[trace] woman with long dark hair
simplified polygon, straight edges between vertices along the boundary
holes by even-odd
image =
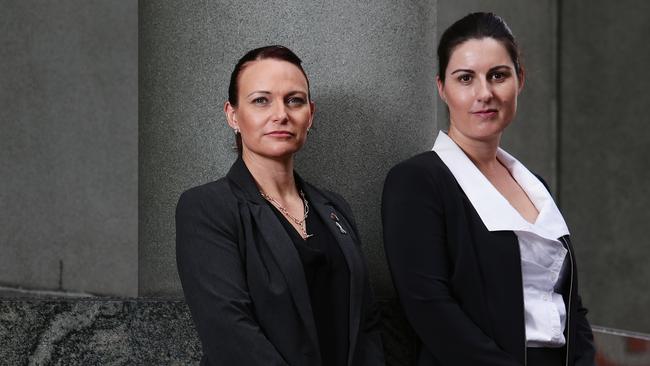
[[[438,48],[439,72],[437,78],[438,91],[449,110],[449,129],[439,133],[432,151],[420,154],[397,165],[388,174],[384,188],[382,206],[385,248],[395,286],[407,316],[419,339],[418,365],[526,365],[531,366],[594,365],[594,353],[591,330],[579,296],[576,263],[567,226],[544,182],[513,157],[499,147],[501,136],[516,114],[517,97],[524,85],[524,70],[520,60],[518,47],[510,30],[501,18],[491,13],[473,13],[459,20],[443,33]]]

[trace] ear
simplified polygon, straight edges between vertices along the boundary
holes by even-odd
[[[439,75],[436,75],[436,83],[438,91],[438,93],[443,102],[447,103],[444,88],[444,83],[441,79]]]
[[[525,82],[525,73],[523,68],[522,66],[520,73],[520,75],[518,75],[518,81],[519,85],[518,88],[518,92],[519,94],[522,90],[524,86]]]
[[[316,109],[315,105],[316,104],[312,101],[309,102],[311,115],[309,122],[309,124],[308,128],[312,128],[311,127],[313,123],[314,115]]]
[[[239,129],[238,124],[235,113],[235,107],[231,105],[229,101],[226,101],[224,105],[224,113],[225,113],[228,125],[233,129]]]

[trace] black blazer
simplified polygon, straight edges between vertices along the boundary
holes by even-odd
[[[181,195],[176,210],[176,247],[178,271],[187,302],[203,346],[202,365],[321,365],[318,340],[302,263],[293,242],[280,221],[261,196],[252,176],[240,158],[233,165],[225,178],[188,190]],[[378,308],[373,305],[367,270],[350,207],[339,195],[320,190],[296,177],[310,201],[310,209],[319,215],[335,236],[346,259],[350,274],[350,304],[348,365],[383,365],[383,352],[379,332]],[[342,233],[333,218],[337,218],[346,232]]]
[[[524,365],[526,357],[525,326],[520,254],[517,236],[511,231],[489,232],[451,172],[434,151],[418,155],[399,164],[390,171],[385,181],[382,203],[382,216],[384,228],[384,244],[394,283],[407,317],[419,338],[418,365]],[[567,365],[594,365],[594,350],[591,330],[578,294],[578,283],[574,252],[568,237],[559,238],[569,250],[570,264],[566,284],[561,291],[566,305],[568,325],[565,330],[568,348]]]

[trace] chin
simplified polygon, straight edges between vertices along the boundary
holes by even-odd
[[[261,154],[261,155],[265,155],[271,158],[276,159],[284,159],[292,157],[292,156],[300,150],[300,147],[291,147],[289,148],[283,148],[273,149]]]
[[[488,130],[476,131],[473,133],[466,135],[472,139],[479,141],[491,141],[495,139],[500,137],[504,130],[505,129],[496,129],[492,130]]]

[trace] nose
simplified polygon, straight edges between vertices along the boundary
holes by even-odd
[[[476,97],[478,101],[482,102],[486,102],[490,100],[493,96],[493,92],[492,91],[491,86],[486,80],[483,81],[475,84],[477,89],[476,92]]]
[[[288,116],[287,113],[287,108],[282,100],[278,102],[274,103],[274,107],[272,111],[272,116],[273,122],[280,123],[286,122]]]

